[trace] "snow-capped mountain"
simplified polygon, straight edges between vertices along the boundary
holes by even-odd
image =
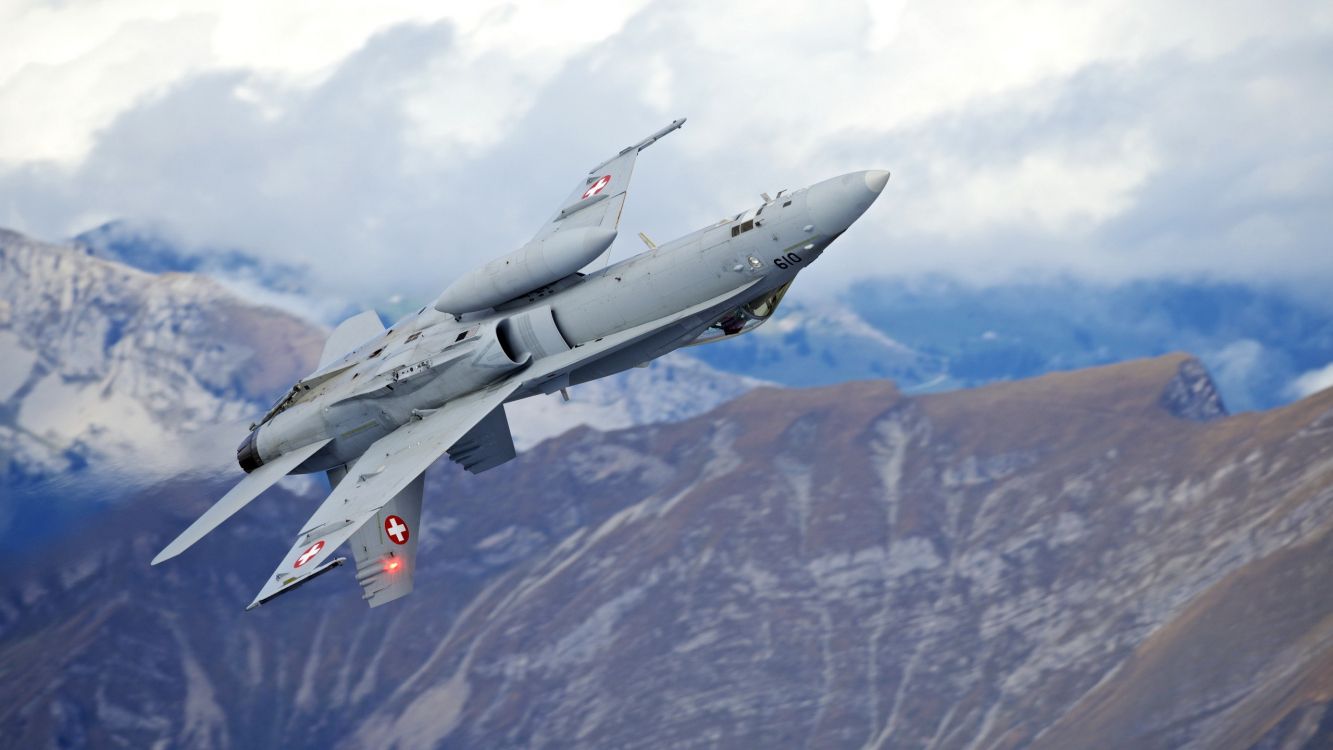
[[[191,468],[218,470],[231,463],[234,441],[244,434],[245,421],[311,368],[325,335],[320,328],[279,311],[248,304],[206,277],[180,273],[152,274],[92,256],[80,248],[37,242],[12,232],[0,231],[0,446],[7,481],[26,484],[43,480],[83,477],[96,481],[103,473],[152,480]]]
[[[310,275],[305,268],[271,260],[241,249],[195,246],[178,239],[169,228],[120,220],[109,222],[75,236],[68,243],[94,257],[112,261],[155,274],[172,273],[189,273],[210,278],[249,302],[279,309],[316,323],[331,324],[359,311],[350,301],[309,288],[305,283]]]

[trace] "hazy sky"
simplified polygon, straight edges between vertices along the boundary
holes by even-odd
[[[462,271],[526,241],[586,169],[676,117],[689,116],[687,127],[643,153],[623,222],[618,255],[636,251],[638,230],[660,241],[756,203],[757,193],[802,185],[852,169],[889,168],[894,175],[882,199],[811,273],[824,290],[870,274],[944,273],[982,282],[1061,273],[1100,280],[1168,276],[1274,281],[1320,291],[1333,279],[1333,4],[1326,2],[959,2],[671,3],[293,2],[4,2],[0,4],[0,223],[48,239],[64,238],[114,217],[160,223],[194,244],[236,246],[314,269],[314,286],[351,297],[430,296]]]

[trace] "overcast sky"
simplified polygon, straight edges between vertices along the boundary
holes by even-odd
[[[1271,281],[1318,293],[1333,283],[1333,4],[1328,2],[994,1],[755,3],[605,3],[237,2],[233,0],[46,2],[0,2],[0,223],[49,240],[67,237],[115,217],[161,224],[192,244],[233,246],[314,269],[313,286],[366,301],[399,292],[423,300],[463,271],[528,239],[587,168],[679,116],[690,122],[641,156],[617,249],[621,257],[635,250],[640,229],[660,241],[758,202],[755,196],[856,169],[888,168],[894,176],[880,201],[812,272],[813,287],[831,290],[867,275],[943,273],[983,283],[1059,273],[1098,280],[1169,276]]]

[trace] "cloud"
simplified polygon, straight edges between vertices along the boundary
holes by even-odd
[[[463,15],[421,16],[416,4],[337,3],[318,13],[196,0],[169,14],[124,0],[104,4],[22,8],[0,26],[0,222],[46,237],[69,235],[112,217],[160,221],[200,245],[236,245],[310,269],[312,289],[373,302],[396,292],[425,300],[463,271],[526,240],[585,168],[677,116],[690,116],[686,130],[645,153],[622,227],[664,239],[755,203],[758,191],[800,186],[852,168],[889,167],[895,174],[879,203],[810,274],[809,286],[835,290],[864,275],[946,275],[982,283],[1061,273],[1101,281],[1179,276],[1279,283],[1311,289],[1333,283],[1333,261],[1324,239],[1333,233],[1333,100],[1333,9],[1322,3],[1137,4],[1120,2],[868,3],[838,0],[773,9],[761,2],[523,6],[470,4]]]
[[[480,65],[498,52],[525,61],[529,82],[540,82],[542,70],[558,66],[562,58],[614,32],[638,6],[633,2],[607,7],[582,0],[549,2],[520,8],[501,3],[431,4],[401,0],[367,3],[356,0],[330,0],[315,7],[299,3],[277,4],[253,0],[183,0],[166,5],[148,0],[113,0],[95,3],[50,4],[39,0],[17,0],[0,9],[0,123],[0,161],[79,161],[91,151],[97,132],[146,99],[193,77],[224,71],[245,71],[291,87],[315,86],[370,39],[396,25],[447,22],[456,30],[458,61]]]
[[[1324,367],[1308,371],[1298,376],[1292,381],[1287,390],[1289,395],[1294,398],[1303,398],[1333,386],[1333,362]]]

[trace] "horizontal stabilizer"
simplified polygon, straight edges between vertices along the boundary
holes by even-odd
[[[217,527],[331,441],[326,439],[292,451],[262,465],[247,475],[155,557],[151,564],[155,565],[180,554]]]

